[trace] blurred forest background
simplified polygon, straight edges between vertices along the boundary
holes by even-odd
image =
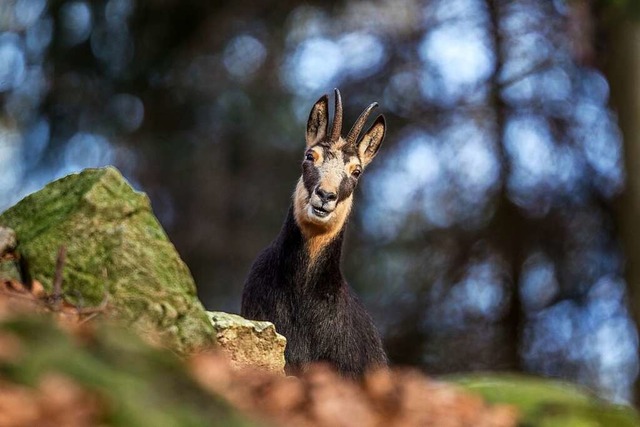
[[[378,101],[388,120],[389,133],[377,159],[365,173],[357,195],[345,253],[346,275],[373,313],[394,363],[416,365],[433,374],[478,370],[516,370],[581,382],[613,401],[632,401],[639,364],[636,320],[640,314],[640,119],[640,20],[633,0],[400,0],[350,1],[66,0],[0,0],[0,212],[53,179],[81,169],[114,163],[137,188],[150,194],[154,209],[196,278],[201,298],[208,308],[238,312],[243,280],[254,257],[276,234],[284,218],[302,160],[306,117],[315,99],[337,87],[342,90],[348,127],[369,102]]]

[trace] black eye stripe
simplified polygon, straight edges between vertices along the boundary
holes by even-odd
[[[318,183],[320,178],[320,174],[317,168],[311,163],[304,162],[303,165],[303,172],[302,176],[304,185],[310,196]]]
[[[353,192],[355,188],[356,184],[356,180],[352,177],[348,176],[344,176],[340,184],[338,192],[338,202],[344,200],[350,196]]]

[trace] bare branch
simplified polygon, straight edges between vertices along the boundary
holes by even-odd
[[[535,65],[527,70],[508,79],[502,80],[498,82],[499,88],[503,89],[516,83],[530,76],[535,74],[549,69],[556,65],[551,59],[547,59]]]
[[[54,280],[53,285],[53,292],[52,296],[54,308],[58,309],[62,299],[62,291],[63,271],[66,258],[66,246],[62,245],[59,249],[56,264],[56,268]]]

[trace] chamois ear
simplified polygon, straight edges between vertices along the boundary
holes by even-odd
[[[366,166],[373,160],[379,149],[386,133],[386,125],[384,116],[380,115],[376,119],[371,127],[366,132],[358,144],[358,153],[364,167]]]
[[[315,103],[309,115],[306,132],[306,146],[308,148],[316,143],[327,135],[328,125],[329,120],[328,117],[328,96],[325,94]]]

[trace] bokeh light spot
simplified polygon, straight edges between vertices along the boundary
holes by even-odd
[[[346,34],[338,40],[338,45],[343,53],[345,60],[343,66],[344,71],[354,77],[361,78],[369,76],[375,73],[383,64],[386,57],[385,49],[378,37],[365,33],[356,32]]]
[[[25,77],[26,67],[26,61],[24,53],[21,46],[20,39],[16,34],[7,32],[0,35],[0,92],[12,89],[21,84]]]
[[[437,75],[442,82],[444,93],[440,95],[455,97],[462,95],[464,91],[468,90],[468,86],[478,84],[489,76],[493,68],[493,55],[486,44],[486,38],[478,26],[461,25],[446,25],[427,33],[418,47],[419,56],[426,64],[434,68]]]
[[[63,169],[65,174],[79,171],[85,168],[106,166],[113,162],[113,151],[111,145],[105,137],[97,134],[83,132],[79,132],[71,138],[65,147],[63,157],[64,165]]]
[[[69,46],[74,46],[87,40],[91,32],[92,26],[92,12],[90,7],[86,2],[78,1],[73,1],[63,4],[59,11],[62,34],[62,38],[65,44]]]
[[[17,22],[24,27],[29,27],[41,16],[46,6],[46,0],[18,0],[16,3],[14,12]]]
[[[228,72],[234,77],[240,80],[246,80],[255,74],[265,61],[267,55],[267,51],[265,47],[259,40],[252,36],[244,34],[236,37],[231,40],[226,47],[223,56],[223,63]]]
[[[326,38],[313,38],[303,42],[288,59],[285,65],[284,76],[285,83],[296,93],[305,93],[309,91],[316,91],[330,85],[336,77],[341,68],[344,58],[341,50],[338,44]]]
[[[108,108],[111,114],[123,130],[127,132],[132,132],[138,129],[142,123],[144,118],[144,106],[141,100],[137,97],[130,94],[116,94],[109,102],[109,106]]]

